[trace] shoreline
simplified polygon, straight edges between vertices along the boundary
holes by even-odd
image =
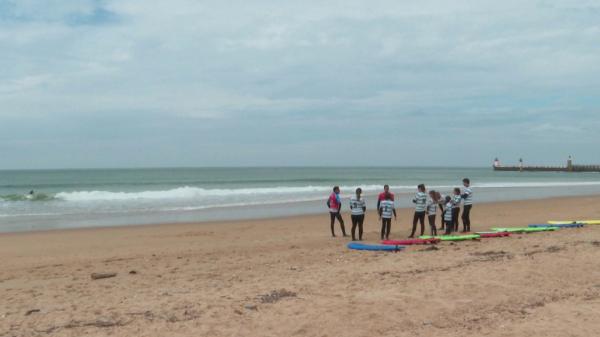
[[[145,228],[153,228],[165,226],[171,227],[182,226],[214,225],[223,224],[228,224],[228,225],[247,222],[266,221],[288,221],[305,217],[317,217],[322,216],[328,218],[327,208],[322,212],[280,216],[276,215],[271,217],[253,217],[242,219],[204,220],[176,222],[163,222],[139,224],[96,226],[69,228],[43,229],[15,231],[0,231],[0,237],[12,235],[20,235],[62,232],[79,231],[107,230],[125,228],[136,228],[141,230]],[[551,196],[539,198],[496,201],[482,201],[474,205],[506,204],[533,201],[548,201],[565,199],[568,200],[574,199],[600,197],[600,194],[584,194],[586,195],[568,196]],[[346,222],[350,225],[350,213],[346,204],[345,209],[342,214]],[[412,212],[413,207],[397,207],[396,210],[400,213]],[[374,209],[367,209],[367,216],[376,216]],[[440,213],[437,213],[437,220],[439,225]],[[560,219],[548,219],[545,221],[552,220],[562,220]],[[409,220],[412,220],[412,215]]]

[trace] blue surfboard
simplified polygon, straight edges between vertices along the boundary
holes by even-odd
[[[584,224],[578,223],[568,223],[570,224],[564,223],[566,224],[532,224],[528,225],[528,227],[535,228],[547,227],[560,228],[579,228],[584,227]]]
[[[367,244],[355,242],[351,242],[346,246],[350,249],[356,250],[373,251],[399,251],[405,248],[405,246],[383,245],[371,244]]]

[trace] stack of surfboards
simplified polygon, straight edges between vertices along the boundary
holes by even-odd
[[[406,245],[427,244],[435,244],[441,241],[460,241],[477,239],[482,238],[508,237],[512,233],[529,233],[551,231],[555,231],[562,228],[579,228],[588,225],[600,225],[600,220],[571,220],[569,221],[550,221],[546,224],[531,224],[526,227],[501,227],[491,228],[492,232],[478,232],[474,234],[462,235],[421,236],[417,239],[399,240],[385,240],[380,244],[368,244],[356,242],[350,242],[346,247],[356,250],[383,251],[399,251],[404,249]]]

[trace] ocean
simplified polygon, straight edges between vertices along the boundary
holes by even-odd
[[[362,188],[370,209],[374,208],[376,196],[386,183],[396,195],[397,206],[408,207],[418,184],[422,183],[445,194],[462,185],[462,178],[467,177],[471,179],[476,203],[551,197],[600,194],[600,173],[543,173],[496,172],[489,168],[327,168],[308,167],[300,168],[274,168],[190,168],[122,169],[24,170],[0,171],[0,232],[5,232],[90,227],[262,218],[308,214],[327,213],[325,202],[334,185],[340,185],[345,202],[343,208],[348,209],[347,201],[357,186]]]

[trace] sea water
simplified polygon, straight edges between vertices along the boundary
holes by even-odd
[[[346,211],[349,199],[357,186],[362,188],[370,209],[374,207],[377,195],[386,183],[396,195],[397,206],[410,206],[417,184],[422,183],[447,195],[455,187],[460,187],[462,178],[468,177],[472,180],[475,202],[488,202],[562,196],[600,194],[600,173],[496,172],[489,168],[305,168],[181,168],[134,169],[39,170],[0,171],[0,232],[106,226],[260,218],[306,214],[327,213],[325,202],[334,185],[340,185]]]

